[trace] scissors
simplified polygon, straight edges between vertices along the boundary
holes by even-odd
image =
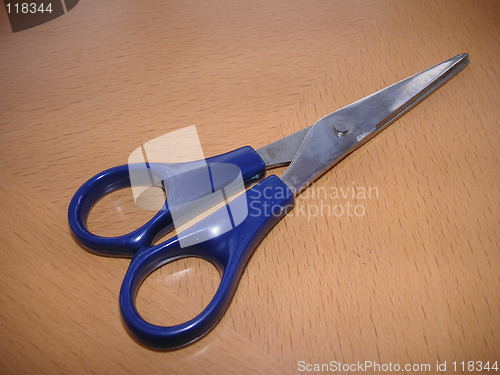
[[[168,164],[149,164],[146,169],[156,182],[161,182],[167,193],[166,201],[161,210],[147,223],[128,234],[116,237],[102,237],[90,233],[87,227],[87,217],[94,204],[105,195],[122,188],[130,187],[133,173],[144,173],[132,164],[115,167],[101,172],[84,183],[73,196],[68,209],[69,224],[76,239],[87,248],[99,254],[132,258],[120,291],[119,301],[122,318],[130,334],[143,344],[155,348],[170,349],[184,346],[200,338],[214,327],[224,314],[236,290],[240,278],[253,252],[264,237],[293,206],[294,198],[325,172],[350,153],[360,147],[467,66],[469,62],[468,55],[464,53],[381,90],[322,118],[313,125],[257,150],[247,146],[205,160],[211,176],[208,187],[203,182],[207,168],[202,168],[195,162]],[[215,265],[221,276],[220,284],[212,300],[198,316],[184,323],[173,326],[161,326],[148,323],[140,315],[135,305],[135,297],[142,282],[155,270],[168,263],[186,257],[200,257]],[[225,189],[234,181],[236,174],[242,177],[245,187],[253,185],[226,205],[175,236],[159,244],[151,245],[161,236],[174,229],[175,210],[189,213],[193,206],[206,208],[197,203],[204,197]],[[266,169],[289,165],[281,177],[271,175],[254,185],[265,176]],[[176,197],[176,209],[172,207],[170,197]],[[234,168],[221,168],[228,165]]]

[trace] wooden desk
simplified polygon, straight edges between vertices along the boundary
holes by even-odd
[[[393,1],[239,2],[155,2],[82,0],[67,14],[35,28],[12,34],[3,6],[0,14],[1,134],[0,236],[2,256],[0,271],[0,373],[141,373],[150,374],[299,373],[299,363],[361,362],[431,364],[434,374],[436,362],[447,362],[449,373],[452,361],[500,361],[499,148],[499,3],[494,1],[404,2]],[[470,53],[470,66],[386,131],[321,178],[314,188],[372,190],[372,197],[300,197],[297,202],[307,208],[283,220],[265,239],[249,263],[229,310],[211,334],[187,348],[171,352],[155,352],[138,345],[124,330],[118,307],[118,292],[129,260],[104,258],[86,252],[72,239],[66,217],[68,202],[78,186],[98,171],[127,162],[130,152],[143,143],[174,130],[196,124],[205,155],[210,156],[247,144],[257,148],[315,122],[319,117],[461,52]],[[196,315],[213,295],[219,278],[213,267],[195,259],[168,264],[149,278],[137,296],[140,311],[151,320],[171,324]],[[90,218],[90,225],[105,234],[125,232],[152,214],[133,207],[129,192],[101,201]],[[307,207],[361,205],[363,215],[308,215]]]

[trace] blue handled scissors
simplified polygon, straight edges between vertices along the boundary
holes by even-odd
[[[468,65],[468,54],[461,54],[444,62],[375,93],[324,117],[313,125],[256,151],[248,146],[205,160],[213,176],[209,190],[202,187],[198,168],[189,168],[189,163],[149,165],[150,171],[165,187],[168,196],[177,196],[181,202],[191,202],[227,186],[234,177],[234,173],[216,173],[220,165],[236,165],[246,186],[260,180],[268,169],[289,164],[281,178],[271,175],[248,189],[228,204],[172,238],[153,246],[154,241],[173,229],[173,211],[168,198],[162,209],[149,221],[141,227],[126,235],[115,237],[100,237],[89,232],[86,223],[90,211],[95,203],[106,194],[131,185],[130,178],[134,165],[123,165],[101,172],[86,182],[77,190],[70,203],[68,213],[70,226],[77,240],[86,247],[99,254],[132,258],[121,288],[119,302],[123,320],[130,333],[138,340],[148,346],[167,349],[180,347],[196,340],[209,331],[222,317],[235,293],[236,287],[250,257],[267,232],[293,207],[294,197],[335,164],[365,143]],[[141,284],[149,274],[165,264],[184,257],[200,257],[214,264],[221,274],[221,282],[212,300],[198,316],[182,324],[166,327],[150,324],[140,316],[135,305],[135,296]],[[229,207],[244,207],[244,219],[237,223],[227,214]]]

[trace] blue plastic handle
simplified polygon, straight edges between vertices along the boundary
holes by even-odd
[[[104,237],[93,234],[87,229],[87,219],[90,211],[100,198],[114,191],[131,186],[130,173],[135,172],[135,176],[144,174],[145,185],[151,184],[151,177],[157,182],[165,183],[168,196],[167,201],[174,197],[179,207],[184,203],[187,208],[190,202],[196,201],[200,197],[206,196],[228,185],[240,173],[245,185],[261,178],[265,172],[265,164],[258,154],[249,145],[230,152],[206,159],[205,168],[199,168],[200,162],[169,164],[149,163],[145,169],[143,164],[135,164],[118,166],[102,172],[91,178],[80,187],[71,200],[68,210],[68,217],[70,226],[75,236],[82,245],[100,254],[114,256],[132,256],[141,248],[149,246],[158,238],[173,229],[172,212],[167,202],[155,216],[141,227],[125,235],[114,237]],[[209,184],[207,186],[207,165],[210,176]],[[227,169],[227,165],[235,167]]]
[[[187,344],[199,338],[210,330],[220,319],[226,310],[234,294],[242,273],[255,249],[270,229],[293,207],[294,195],[277,176],[271,175],[225,206],[180,234],[161,244],[140,250],[133,258],[124,279],[120,294],[120,306],[124,322],[133,336],[146,345],[157,348],[176,348]],[[147,276],[160,267],[168,263],[184,257],[200,257],[214,264],[221,274],[221,282],[212,300],[200,314],[191,320],[176,326],[164,327],[151,324],[142,319],[135,306],[135,297],[141,284]],[[228,231],[223,230],[229,224],[234,224],[235,211],[243,207],[247,214],[243,221]],[[210,235],[215,232],[224,232],[215,238]],[[182,243],[189,243],[189,246],[183,247]]]

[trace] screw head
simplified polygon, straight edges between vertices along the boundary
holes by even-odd
[[[349,133],[350,129],[350,127],[346,122],[342,121],[339,121],[334,124],[333,128],[338,137],[344,136]]]

